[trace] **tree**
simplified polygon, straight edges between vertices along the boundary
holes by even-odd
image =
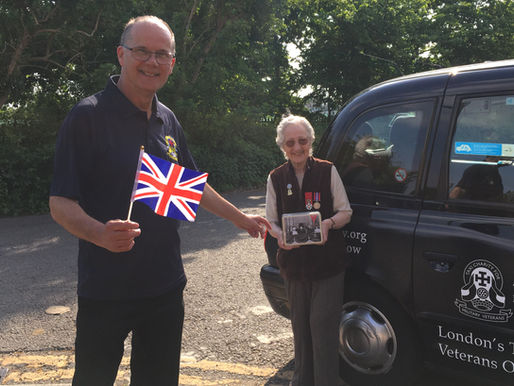
[[[432,45],[430,53],[436,62],[442,66],[459,65],[480,62],[487,60],[500,60],[514,57],[514,2],[506,0],[494,0],[484,1],[480,0],[466,1],[459,0],[441,1],[433,1],[434,16],[431,20],[431,39]]]
[[[0,208],[0,215],[36,213],[46,210],[46,199],[52,168],[53,149],[57,130],[68,109],[81,98],[104,88],[107,76],[118,72],[116,50],[123,27],[129,18],[151,13],[166,20],[175,31],[177,47],[177,64],[168,84],[159,93],[159,99],[172,108],[185,128],[190,146],[200,168],[210,172],[209,182],[221,190],[263,185],[268,171],[280,161],[281,156],[274,142],[274,121],[290,103],[289,90],[286,83],[288,67],[285,50],[279,35],[287,0],[186,0],[179,2],[172,0],[85,0],[63,1],[55,0],[23,1],[7,0],[0,5],[1,29],[4,55],[0,59],[0,77],[3,105],[0,109]]]
[[[350,97],[361,90],[380,81],[401,75],[446,66],[510,58],[514,56],[514,2],[504,0],[474,1],[453,0],[449,1],[437,0],[292,0],[288,22],[288,38],[302,50],[302,61],[296,76],[296,88],[311,84],[312,91],[308,98],[317,106],[323,106],[330,117]]]
[[[210,176],[211,183],[221,190],[262,184],[268,171],[280,161],[280,154],[273,141],[273,124],[290,103],[290,92],[284,83],[288,66],[285,49],[277,37],[286,3],[279,0],[219,0],[214,2],[195,0],[189,0],[187,8],[172,11],[171,24],[175,30],[177,43],[177,64],[168,86],[159,92],[160,98],[172,106],[186,130],[190,144],[200,167],[214,169]]]
[[[289,38],[302,50],[302,60],[297,75],[297,87],[308,85],[312,85],[312,92],[308,97],[318,106],[324,106],[329,116],[333,115],[349,97],[370,85],[385,79],[416,71],[423,68],[420,58],[423,48],[428,42],[428,0],[362,0],[326,1],[295,0],[292,4],[288,25],[290,25]]]
[[[65,1],[7,0],[0,5],[0,16],[2,20],[0,34],[3,47],[1,47],[0,68],[5,70],[0,72],[0,107],[9,101],[16,102],[30,95],[36,85],[54,81],[70,64],[80,63],[84,59],[82,49],[86,41],[94,37],[98,30],[101,10],[85,14],[80,11],[90,5],[93,1],[63,2]]]

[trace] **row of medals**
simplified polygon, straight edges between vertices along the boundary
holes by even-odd
[[[313,208],[317,210],[318,209],[320,208],[320,201],[314,201],[314,203],[312,203],[312,199],[310,199],[306,198],[305,201],[306,205],[305,205],[307,210],[312,210]],[[292,186],[291,184],[287,184],[287,195],[290,196],[293,194],[292,191]]]

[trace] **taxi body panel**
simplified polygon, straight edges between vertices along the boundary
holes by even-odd
[[[352,221],[341,230],[347,242],[346,252],[353,259],[345,280],[345,295],[340,332],[342,376],[350,384],[410,385],[416,377],[417,364],[423,361],[460,373],[464,377],[479,377],[497,384],[514,384],[514,59],[433,71],[390,80],[364,90],[346,104],[326,131],[316,151],[316,156],[333,162],[341,175],[353,210]],[[361,357],[371,360],[388,347],[357,354],[347,337],[363,331],[365,324],[378,333],[381,327],[371,319],[377,314],[383,323],[391,326],[391,359],[370,366]],[[276,247],[269,239],[266,244],[270,262],[261,269],[261,277],[266,294],[275,311],[287,317],[289,310],[282,282],[273,255]]]

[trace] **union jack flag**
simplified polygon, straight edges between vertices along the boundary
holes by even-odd
[[[192,222],[195,220],[197,211],[209,173],[204,173],[188,169],[176,164],[151,155],[141,150],[141,154],[132,195],[131,202],[140,200],[147,205],[159,215]]]

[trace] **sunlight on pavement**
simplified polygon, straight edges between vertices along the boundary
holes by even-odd
[[[74,360],[73,352],[56,352],[31,354],[17,353],[0,355],[0,367],[8,370],[2,385],[13,385],[25,383],[46,382],[70,382],[73,376]],[[181,362],[180,385],[200,385],[204,386],[217,385],[228,385],[237,384],[241,385],[256,384],[265,384],[268,379],[278,374],[279,370],[272,368],[252,366],[248,365],[204,360],[198,361],[185,360]],[[118,373],[116,385],[128,385],[130,377],[129,362],[129,356],[124,356]],[[194,374],[187,374],[190,370]]]

